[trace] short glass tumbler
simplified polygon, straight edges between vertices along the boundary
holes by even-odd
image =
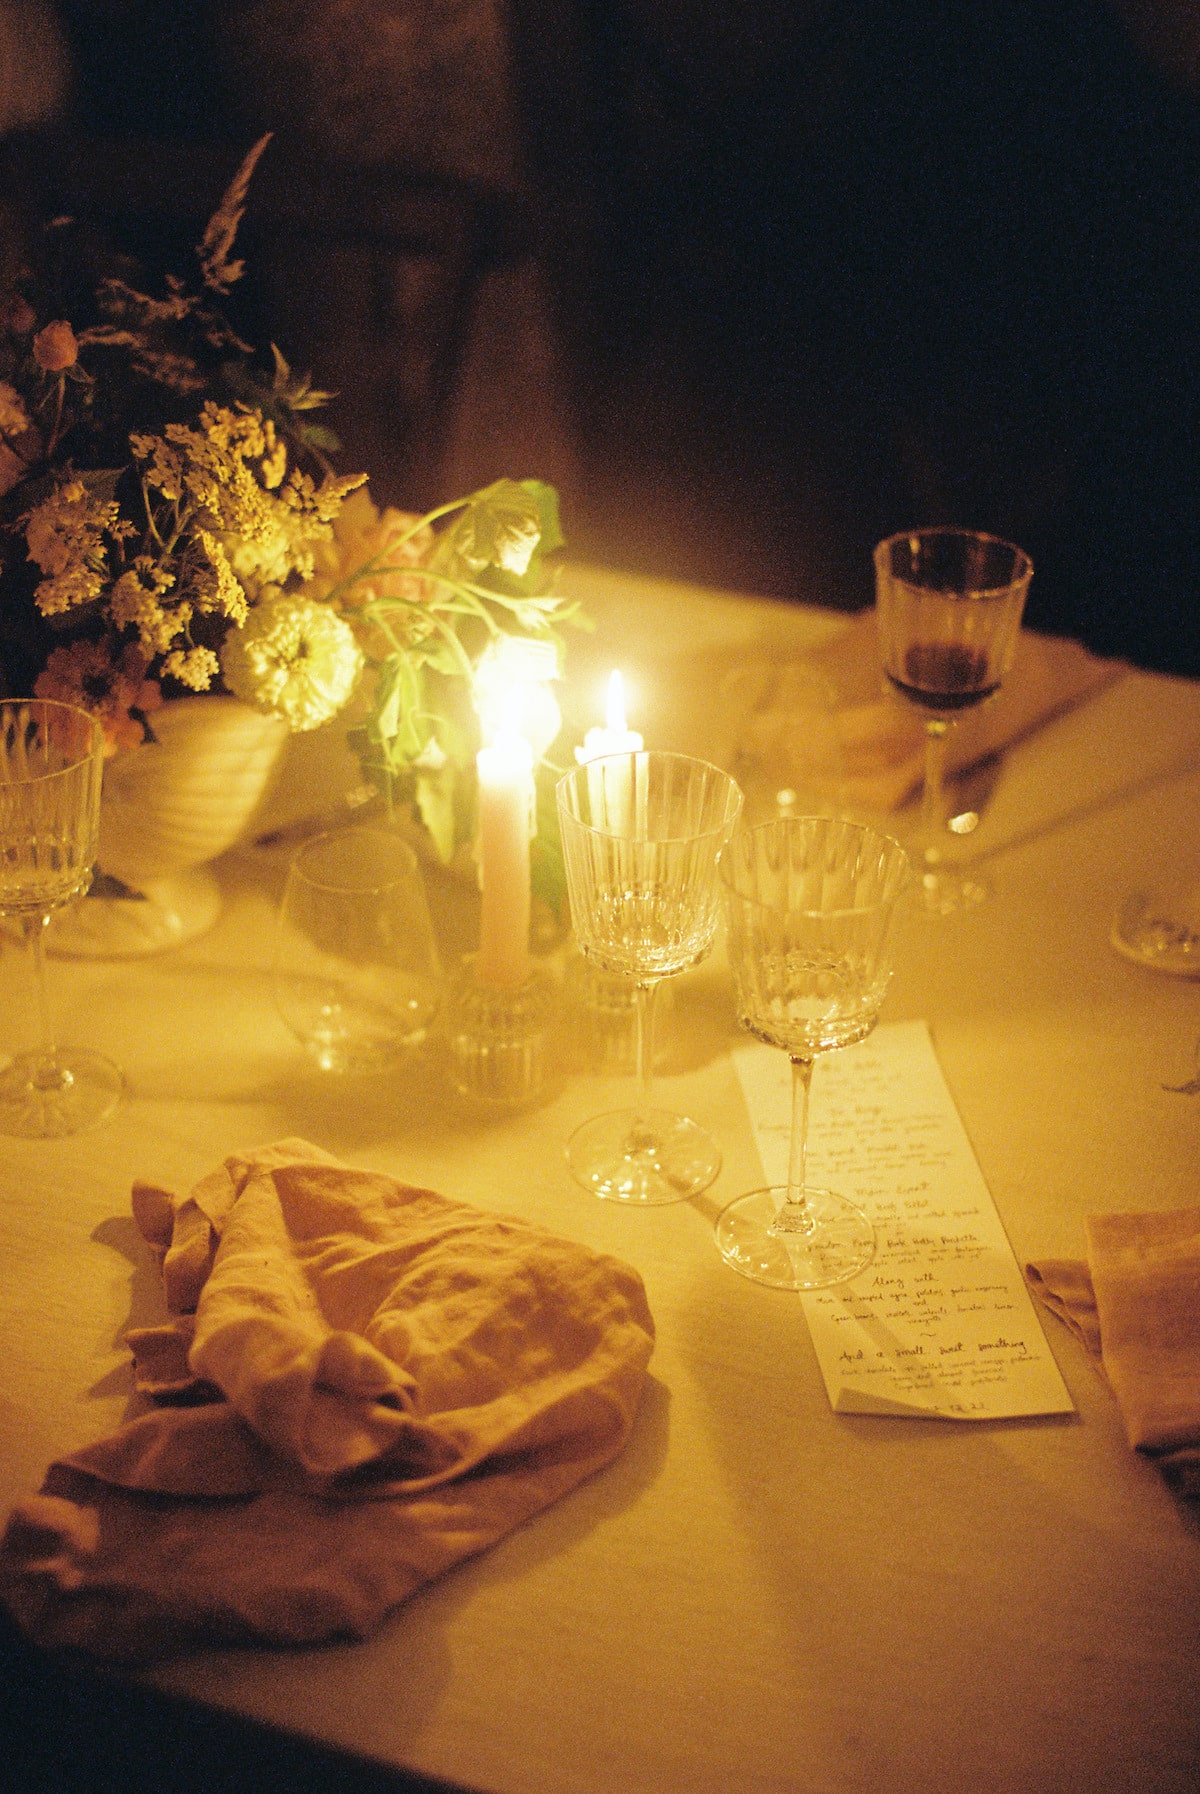
[[[277,928],[273,981],[276,1003],[282,1018],[322,1069],[335,1072],[369,1072],[387,1069],[424,1041],[439,1004],[441,981],[439,961],[417,856],[399,836],[382,829],[356,827],[317,836],[299,849],[290,866]]]
[[[896,841],[872,829],[830,818],[782,818],[734,836],[722,864],[730,955],[740,1024],[757,1038],[788,1053],[792,1066],[792,1127],[787,1185],[764,1188],[738,1197],[718,1217],[715,1240],[727,1264],[754,1281],[791,1290],[815,1289],[846,1281],[864,1269],[874,1255],[874,1229],[868,1217],[846,1197],[808,1182],[806,1166],[808,1105],[815,1056],[860,1041],[874,1028],[890,979],[889,935],[896,903],[912,877],[907,854]]]

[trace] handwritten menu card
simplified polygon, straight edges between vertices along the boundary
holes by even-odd
[[[837,1412],[925,1416],[971,1420],[1068,1413],[1075,1411],[935,1056],[927,1025],[919,1021],[881,1027],[863,1043],[818,1058],[810,1114],[809,1177],[857,1201],[877,1227],[875,1261],[850,1283],[801,1296],[832,1408]],[[733,1050],[768,1184],[786,1183],[791,1103],[791,1066],[784,1052],[748,1040]]]

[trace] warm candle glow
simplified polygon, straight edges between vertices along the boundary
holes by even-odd
[[[480,943],[475,972],[480,983],[499,989],[516,989],[529,977],[530,881],[530,847],[534,802],[534,748],[519,727],[523,712],[522,691],[517,686],[498,699],[493,713],[494,733],[477,754],[481,904]]]
[[[583,745],[575,750],[578,763],[584,766],[608,757],[642,753],[644,746],[642,734],[628,727],[625,704],[624,682],[620,671],[613,670],[608,681],[605,726],[588,729]],[[619,834],[627,831],[629,821],[631,794],[630,761],[619,761],[606,766],[592,765],[588,777],[593,824]]]
[[[628,728],[626,715],[624,685],[621,672],[613,670],[608,681],[605,726],[589,729],[583,745],[575,750],[577,761],[582,764],[605,755],[643,751],[644,745],[642,734]]]
[[[623,678],[619,670],[614,670],[610,676],[607,695],[606,716],[606,726],[609,731],[623,734],[627,728]]]
[[[474,670],[474,699],[485,742],[494,738],[506,728],[515,728],[532,744],[535,760],[544,757],[561,728],[561,712],[549,684],[559,676],[558,651],[553,642],[504,635],[497,638],[481,655]]]

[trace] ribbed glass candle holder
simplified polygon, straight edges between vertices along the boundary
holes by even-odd
[[[475,1102],[500,1109],[526,1106],[549,1097],[562,1084],[564,1064],[561,993],[557,979],[545,968],[535,968],[523,984],[512,989],[497,988],[479,982],[474,955],[465,960],[450,986],[445,1009],[444,1029],[451,1078],[459,1093]]]

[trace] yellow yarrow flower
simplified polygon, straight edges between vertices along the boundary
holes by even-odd
[[[174,574],[145,555],[141,555],[114,583],[109,596],[109,611],[117,628],[136,628],[140,644],[150,658],[165,653],[171,648],[179,633],[189,626],[193,612],[191,604],[184,599],[167,610],[161,600],[176,584]]]
[[[36,604],[44,616],[53,616],[90,603],[101,596],[105,583],[105,573],[84,562],[80,562],[56,575],[39,583],[34,594]]]
[[[273,490],[281,484],[287,469],[287,459],[286,444],[278,442],[264,455],[261,466],[263,484],[269,490]],[[273,437],[275,427],[268,421],[267,427]]]
[[[249,610],[247,595],[231,564],[222,540],[207,530],[197,528],[196,539],[206,561],[196,581],[196,603],[201,611],[226,615],[239,625],[244,622]]]
[[[286,444],[279,440],[273,421],[251,407],[229,408],[210,402],[203,407],[198,426],[169,424],[163,437],[130,436],[147,490],[177,507],[177,528],[203,542],[205,558],[217,569],[219,583],[203,606],[237,615],[228,604],[234,579],[250,602],[257,602],[268,588],[313,576],[314,544],[327,538],[342,500],[365,476],[327,477],[319,487],[298,469],[287,470]],[[220,542],[221,557],[213,553],[212,541]]]
[[[194,646],[186,649],[175,649],[166,655],[162,663],[162,674],[198,692],[206,692],[221,670],[217,656],[211,649],[201,646]]]
[[[38,584],[34,598],[43,615],[59,614],[99,597],[108,576],[106,536],[118,540],[130,534],[130,526],[121,520],[116,502],[94,500],[81,480],[66,481],[30,513],[25,528],[29,556],[49,577]]]
[[[142,477],[148,487],[159,492],[168,502],[179,503],[183,496],[183,455],[163,438],[131,433],[129,441],[135,459],[146,464],[142,469]]]

